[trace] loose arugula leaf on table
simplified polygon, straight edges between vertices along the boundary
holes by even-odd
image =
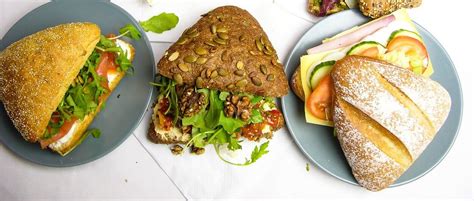
[[[164,12],[160,14],[152,17],[145,21],[139,21],[140,27],[141,25],[145,32],[149,32],[150,31],[159,34],[172,29],[176,26],[179,21],[179,17],[178,17],[173,13],[166,13]],[[119,31],[120,35],[115,38],[118,38],[124,36],[128,37],[134,40],[139,40],[142,36],[140,31],[132,24],[126,24],[125,26],[119,29]]]
[[[221,160],[232,165],[241,166],[246,166],[254,163],[261,157],[269,152],[267,149],[268,147],[269,141],[267,141],[259,146],[255,146],[255,147],[251,154],[251,158],[246,160],[244,163],[237,163],[231,162],[223,158],[219,150],[219,145],[214,144],[214,147],[217,154]]]
[[[164,12],[156,16],[151,17],[151,18],[145,21],[141,21],[139,22],[140,24],[146,32],[151,31],[155,33],[162,33],[165,31],[170,30],[176,26],[179,21],[179,18],[173,13],[166,13]]]

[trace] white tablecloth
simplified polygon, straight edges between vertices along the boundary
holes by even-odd
[[[368,192],[362,188],[342,182],[310,164],[310,170],[306,172],[306,164],[310,163],[299,150],[286,129],[278,131],[271,143],[270,152],[256,163],[248,167],[236,167],[227,165],[218,159],[212,148],[207,149],[206,154],[198,157],[187,154],[177,157],[172,155],[167,146],[150,143],[145,137],[150,113],[129,138],[118,148],[103,158],[87,164],[70,168],[50,168],[30,163],[18,157],[0,144],[0,200],[96,200],[191,199],[281,199],[346,199],[350,198],[377,199],[387,198],[396,199],[454,199],[459,198],[472,199],[472,136],[470,132],[473,128],[472,104],[473,98],[472,92],[474,68],[470,59],[473,45],[472,18],[472,1],[456,2],[452,6],[440,1],[424,1],[422,7],[410,11],[411,17],[431,32],[444,46],[453,60],[460,75],[464,91],[464,100],[465,104],[463,124],[455,144],[445,159],[432,171],[425,176],[409,184],[375,193]],[[160,59],[164,52],[179,36],[184,29],[196,22],[200,15],[217,6],[230,4],[237,5],[250,11],[260,23],[269,36],[278,52],[280,59],[284,61],[298,38],[318,20],[305,12],[305,0],[178,0],[155,0],[154,6],[150,7],[141,0],[118,0],[113,2],[125,9],[138,20],[143,20],[162,12],[175,12],[181,19],[176,28],[161,35],[149,34],[156,60]],[[29,11],[46,2],[42,0],[0,0],[0,39],[18,19]]]

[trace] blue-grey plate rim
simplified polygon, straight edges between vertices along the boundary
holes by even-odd
[[[461,104],[459,105],[460,109],[459,120],[452,141],[447,149],[434,165],[427,169],[422,173],[410,179],[403,182],[395,183],[388,187],[395,187],[403,185],[409,183],[418,179],[422,177],[428,173],[438,165],[447,155],[454,144],[458,134],[462,122],[463,112],[463,99],[462,86],[456,69],[449,55],[445,49],[437,39],[428,31],[422,26],[415,22],[414,23],[418,29],[422,29],[433,41],[447,57],[448,61],[452,66],[455,78],[459,89],[460,95],[459,99]],[[284,69],[288,79],[290,80],[293,73],[294,67],[290,67],[290,63],[293,57],[300,57],[303,55],[296,55],[297,49],[300,46],[305,42],[305,38],[309,34],[311,30],[317,28],[321,22],[328,20],[333,20],[333,18],[339,18],[339,16],[344,14],[347,12],[352,12],[359,13],[355,9],[351,9],[334,14],[327,17],[317,22],[307,30],[305,32],[300,38],[294,46],[290,53],[286,59]],[[328,169],[330,167],[326,167],[317,162],[305,149],[294,132],[294,129],[290,126],[286,126],[288,130],[295,142],[298,147],[309,160],[319,168],[340,180],[353,185],[360,185],[355,181],[346,179]],[[291,92],[286,96],[281,99],[281,103],[282,109],[286,123],[292,121],[288,116],[288,108],[293,106],[286,106],[286,99],[290,96],[296,96],[292,90],[290,90]]]
[[[149,87],[147,94],[146,105],[136,121],[128,131],[126,132],[127,134],[115,144],[111,146],[105,151],[92,157],[85,160],[64,164],[55,163],[46,163],[40,160],[37,160],[30,157],[19,152],[10,146],[0,138],[0,142],[12,153],[30,162],[46,166],[58,168],[65,167],[71,167],[89,163],[96,160],[101,158],[114,150],[122,144],[133,132],[144,118],[146,114],[146,110],[149,108],[153,98],[154,91],[154,87]],[[147,50],[151,55],[152,63],[156,64],[151,45],[145,32],[136,20],[126,11],[119,6],[115,4],[110,2],[110,0],[84,0],[84,2],[92,2],[105,3],[112,7],[127,17],[132,23],[136,27],[137,27],[142,34],[142,38],[139,40],[144,40]],[[26,17],[31,13],[35,12],[39,9],[53,3],[73,1],[75,0],[51,0],[53,1],[44,4],[34,9],[26,14],[21,18],[18,21]],[[4,44],[2,39],[0,39],[0,48],[2,49],[6,48],[7,44]],[[152,69],[153,75],[156,74],[156,69],[154,68]],[[17,24],[15,23],[5,35],[6,36],[10,30]]]

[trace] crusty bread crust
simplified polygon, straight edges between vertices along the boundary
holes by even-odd
[[[420,6],[422,2],[422,0],[360,0],[359,3],[359,8],[360,10],[363,14],[372,18],[378,18],[391,13],[399,9],[404,8],[414,8]]]
[[[296,70],[294,72],[291,79],[290,84],[291,88],[295,94],[300,100],[304,102],[305,101],[305,97],[303,88],[301,78],[301,66],[298,66]]]
[[[341,60],[337,61],[331,73],[334,82],[336,97],[335,113],[334,117],[335,127],[341,146],[357,180],[363,187],[375,191],[385,188],[391,184],[416,160],[433,138],[448,116],[451,103],[448,92],[439,84],[427,78],[417,75],[410,71],[390,64],[386,62],[359,56],[347,56]]]
[[[267,36],[257,21],[249,12],[234,6],[223,6],[206,13],[196,24],[185,31],[177,42],[170,47],[157,65],[159,74],[172,79],[179,76],[183,83],[200,87],[232,92],[247,92],[253,94],[272,97],[279,97],[288,94],[288,83],[282,65],[278,60],[276,52]],[[197,79],[202,79],[198,85]]]
[[[60,25],[46,29],[26,37],[12,44],[0,53],[0,99],[13,123],[25,139],[31,142],[35,142],[43,135],[52,114],[56,109],[68,88],[77,75],[94,48],[100,37],[100,30],[97,25],[90,23],[72,23]]]
[[[346,102],[341,99],[336,98],[334,112],[335,126],[337,134],[337,137],[344,152],[344,154],[352,170],[354,176],[360,185],[372,191],[378,191],[384,189],[394,182],[397,178],[401,176],[406,169],[402,166],[384,152],[380,151],[379,147],[370,140],[363,132],[361,127],[365,126],[370,121],[366,115],[362,115],[362,118],[356,118],[360,116],[348,114],[349,113],[362,113]]]

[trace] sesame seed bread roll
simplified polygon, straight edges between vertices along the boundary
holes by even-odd
[[[404,8],[414,8],[420,6],[422,2],[422,0],[360,0],[359,3],[359,8],[363,14],[369,17],[374,18],[378,18],[391,13],[399,9]]]
[[[100,38],[100,30],[97,25],[90,23],[68,23],[49,28],[28,36],[12,44],[0,53],[0,99],[13,123],[25,139],[30,142],[36,142],[42,137],[44,133],[52,114],[56,109],[70,85],[76,77],[96,45]]]
[[[183,84],[229,92],[245,92],[261,96],[280,97],[287,94],[289,86],[282,65],[279,61],[276,52],[263,29],[254,17],[247,11],[234,6],[221,6],[203,15],[197,23],[185,31],[177,42],[170,47],[157,65],[159,74],[174,80],[179,84]]]
[[[414,162],[432,140],[445,121],[450,111],[451,101],[449,94],[443,87],[436,82],[416,74],[407,69],[400,68],[385,62],[365,57],[353,56],[348,56],[336,62],[331,75],[334,82],[336,98],[335,97],[334,120],[337,137],[354,175],[360,185],[372,191],[378,191],[387,187],[398,179]]]

